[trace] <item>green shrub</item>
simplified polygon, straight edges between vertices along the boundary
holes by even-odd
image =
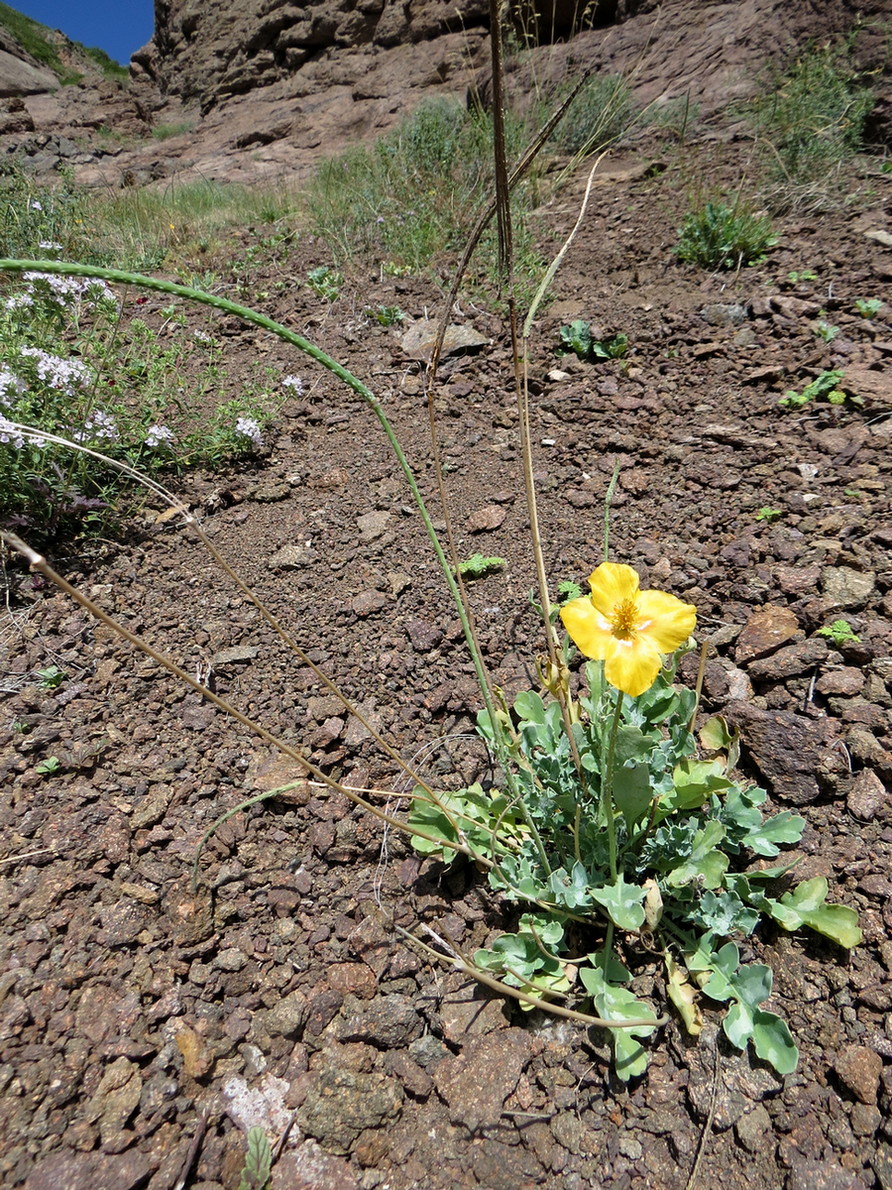
[[[595,153],[598,149],[621,139],[636,116],[628,84],[620,75],[592,77],[573,100],[555,132],[554,140],[559,148],[574,155]]]
[[[371,147],[359,146],[323,163],[310,185],[306,199],[307,220],[313,232],[325,240],[337,262],[359,257],[383,263],[388,271],[425,269],[443,254],[454,254],[463,247],[470,229],[492,191],[492,119],[477,110],[468,111],[456,101],[439,99],[423,103],[410,118]],[[524,194],[515,190],[514,255],[521,264],[532,257],[531,238],[523,218]],[[471,285],[494,274],[495,246],[493,233],[486,233],[480,243],[478,276],[469,275]],[[526,137],[518,120],[508,117],[506,131],[508,158],[517,157]]]
[[[780,206],[796,204],[809,197],[815,198],[830,192],[841,166],[861,148],[865,118],[873,104],[873,95],[863,76],[853,68],[840,51],[826,48],[810,50],[802,54],[770,92],[755,103],[752,110],[752,119],[763,146],[769,179],[775,184],[775,199]]]
[[[761,262],[769,248],[777,242],[777,238],[772,232],[770,220],[764,215],[754,213],[738,201],[732,207],[720,201],[706,201],[702,207],[688,213],[679,232],[679,240],[675,251],[680,260],[709,269],[729,269]]]

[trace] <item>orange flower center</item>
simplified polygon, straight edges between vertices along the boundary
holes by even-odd
[[[631,599],[625,599],[614,606],[611,622],[612,635],[617,639],[625,641],[634,639],[637,629],[638,610],[636,602]]]

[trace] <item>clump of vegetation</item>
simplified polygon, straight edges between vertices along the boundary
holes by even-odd
[[[335,301],[339,297],[340,289],[344,282],[344,276],[328,266],[322,265],[314,268],[307,273],[307,285],[317,297],[329,303]]]
[[[840,169],[862,146],[865,119],[874,102],[869,79],[854,68],[844,48],[811,48],[801,54],[783,75],[752,106],[751,115],[761,146],[775,206],[781,209],[806,204],[820,205],[831,196],[837,184]]]
[[[733,771],[740,751],[736,735],[720,717],[709,720],[696,736],[692,729],[697,695],[673,684],[674,660],[664,664],[663,650],[684,649],[696,622],[695,608],[663,592],[639,590],[638,574],[626,565],[604,562],[590,576],[591,593],[565,602],[559,610],[566,634],[559,664],[550,670],[550,699],[530,690],[478,717],[478,728],[503,763],[504,788],[485,790],[479,785],[430,797],[419,789],[409,820],[423,835],[412,840],[418,852],[450,862],[460,850],[487,868],[490,886],[522,911],[517,928],[473,954],[474,966],[508,986],[526,1008],[566,999],[578,985],[592,1000],[599,1024],[610,1023],[616,1074],[625,1081],[644,1072],[649,1058],[645,1042],[666,1019],[634,991],[632,967],[642,945],[665,964],[665,992],[691,1036],[701,1032],[703,1000],[729,1005],[722,1022],[726,1037],[738,1050],[748,1047],[782,1074],[794,1070],[799,1053],[784,1019],[764,1007],[772,992],[772,972],[762,963],[743,963],[736,938],[749,936],[764,916],[790,931],[806,925],[845,946],[856,945],[860,937],[855,911],[827,903],[828,883],[820,877],[786,889],[786,864],[756,869],[753,858],[773,859],[801,837],[805,819],[788,811],[765,816],[766,791],[740,780]],[[573,643],[586,658],[583,690],[571,692],[569,665]]]
[[[459,572],[466,580],[477,580],[502,570],[506,564],[505,559],[497,556],[485,556],[477,552],[459,563]]]
[[[8,290],[0,312],[0,335],[5,347],[0,373],[0,523],[26,529],[41,538],[107,529],[117,520],[123,477],[115,463],[151,474],[200,463],[215,465],[232,458],[252,454],[263,446],[264,434],[286,394],[267,385],[247,384],[238,397],[221,402],[218,395],[225,376],[219,342],[205,332],[192,330],[178,306],[167,308],[165,324],[153,326],[139,318],[130,319],[128,335],[121,335],[119,299],[103,281],[61,277],[44,273],[26,273],[19,288]]]
[[[184,134],[192,130],[194,126],[194,121],[184,121],[182,122],[157,125],[152,131],[152,137],[157,140],[162,141]]]
[[[379,306],[368,311],[370,317],[374,319],[379,325],[387,327],[397,325],[403,322],[406,316],[404,311],[399,306]]]
[[[623,77],[616,75],[596,75],[589,79],[571,102],[555,131],[553,141],[560,149],[574,155],[590,154],[622,138],[637,117],[628,84]],[[559,92],[548,100],[555,108],[562,100]]]
[[[621,359],[627,355],[629,347],[628,337],[622,332],[600,339],[593,336],[590,323],[585,320],[578,319],[560,328],[560,350],[566,353],[574,352],[580,359],[591,361],[609,359]]]
[[[470,111],[456,101],[441,99],[423,103],[406,121],[371,147],[358,147],[322,164],[310,186],[306,198],[307,217],[313,232],[325,240],[337,262],[357,258],[381,262],[386,270],[422,270],[445,255],[458,253],[491,191],[492,117],[473,107]],[[515,262],[520,272],[539,267],[524,216],[526,190],[515,189],[514,230]],[[478,271],[470,283],[487,285],[497,274],[495,237],[487,231],[478,250]],[[519,122],[508,116],[509,157],[517,157],[527,137]]]
[[[873,319],[882,309],[885,303],[880,299],[868,299],[856,298],[854,304],[857,311],[864,319]]]
[[[842,405],[847,399],[847,394],[842,388],[838,387],[844,376],[842,370],[824,370],[800,392],[790,389],[778,401],[779,406],[786,408],[800,408],[812,401],[824,397],[831,404]],[[856,396],[849,398],[854,405],[864,403]]]
[[[850,643],[860,643],[860,638],[853,630],[850,624],[844,619],[838,619],[829,624],[817,630],[817,634],[830,640],[833,645],[837,647]]]
[[[763,506],[757,512],[755,518],[757,522],[770,523],[780,519],[783,514],[781,510],[768,506]]]
[[[769,217],[754,212],[738,198],[732,206],[720,201],[707,201],[700,207],[687,213],[679,232],[679,239],[675,252],[681,261],[709,269],[732,269],[762,263],[769,249],[777,243]]]
[[[184,261],[207,260],[222,252],[221,237],[233,229],[254,229],[259,239],[269,239],[269,228],[275,227],[282,238],[292,235],[296,198],[287,188],[249,187],[206,180],[167,186],[163,192],[135,186],[99,194],[65,180],[57,186],[40,185],[14,161],[0,164],[0,253],[9,258],[38,259],[48,256],[41,244],[57,244],[52,256],[132,271],[180,265]]]

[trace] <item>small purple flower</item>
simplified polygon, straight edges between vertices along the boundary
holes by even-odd
[[[146,446],[151,448],[168,447],[174,442],[174,434],[168,427],[156,424],[150,426],[147,431],[144,442]]]
[[[255,419],[244,417],[238,417],[234,432],[249,439],[253,445],[255,449],[261,447],[263,443],[261,428],[259,424]]]
[[[0,443],[11,445],[16,449],[21,449],[24,444],[24,438],[20,431],[7,419],[0,414]]]
[[[304,391],[304,383],[301,377],[294,375],[288,375],[283,378],[281,382],[282,387],[292,389],[295,396],[299,397],[303,395]]]
[[[100,410],[94,410],[87,418],[82,429],[71,430],[71,437],[73,441],[78,442],[107,440],[111,442],[120,439],[115,417]]]

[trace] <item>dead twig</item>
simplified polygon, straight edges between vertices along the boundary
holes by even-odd
[[[192,1168],[196,1161],[208,1127],[208,1117],[203,1111],[199,1116],[197,1129],[185,1158],[178,1178],[171,1190],[184,1190]]]

